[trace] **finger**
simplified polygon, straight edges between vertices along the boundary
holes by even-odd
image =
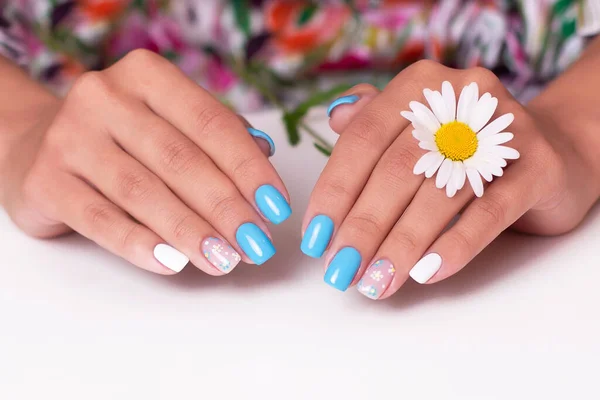
[[[379,89],[369,84],[363,83],[353,87],[332,102],[328,108],[327,113],[330,118],[329,123],[333,131],[340,134],[345,130],[352,120],[358,113],[361,110],[380,93]]]
[[[162,180],[181,201],[234,244],[239,229],[247,223],[253,223],[257,228],[256,232],[269,232],[253,205],[248,203],[230,179],[217,168],[209,157],[194,143],[170,124],[152,112],[142,103],[132,101],[123,107],[113,110],[113,135],[121,147]],[[254,263],[261,264],[267,260],[267,255],[272,255],[270,240],[265,243],[266,247],[260,255],[251,248],[242,248],[246,241],[242,240],[237,246],[246,253]],[[277,199],[276,194],[266,192],[266,196],[270,199]],[[256,242],[263,243],[263,239]]]
[[[536,203],[539,197],[539,186],[536,181],[537,172],[540,166],[525,159],[516,162],[509,167],[503,177],[489,186],[483,197],[478,198],[469,205],[454,226],[437,239],[410,271],[410,276],[419,283],[434,283],[444,279],[454,274],[460,270],[502,232],[513,223]]]
[[[369,260],[369,266],[363,274],[358,274],[361,278],[357,286],[359,292],[373,299],[384,299],[395,293],[404,283],[408,277],[410,270],[432,243],[467,203],[473,198],[474,194],[470,188],[460,189],[454,197],[448,198],[445,191],[437,188],[434,179],[429,179],[424,181],[404,213],[379,247],[374,257]]]
[[[95,154],[85,154],[86,162],[80,162],[78,172],[84,179],[92,184],[111,201],[128,213],[138,221],[149,228],[190,259],[194,265],[211,275],[219,275],[230,272],[239,260],[239,250],[231,253],[230,238],[223,240],[223,236],[179,199],[173,193],[158,177],[114,144],[100,147]],[[221,246],[214,250],[227,251],[231,257],[231,262],[225,265],[215,264],[211,250],[216,239]]]
[[[413,174],[413,167],[421,155],[422,151],[412,136],[408,127],[394,142],[381,158],[374,169],[368,182],[350,212],[340,225],[326,258],[327,276],[333,275],[337,276],[337,283],[332,286],[345,291],[350,283],[355,283],[360,277],[379,246],[393,226],[402,214],[423,182],[423,176]],[[357,266],[330,261],[342,248],[351,248],[356,250],[360,255],[361,263]]]
[[[335,228],[322,230],[319,236],[315,237],[311,221],[316,217],[326,219],[331,227],[338,227],[350,210],[364,187],[378,161],[390,145],[408,125],[408,121],[400,116],[400,110],[407,109],[410,102],[423,96],[421,86],[414,84],[415,80],[422,79],[414,70],[404,70],[385,89],[358,113],[340,137],[329,161],[318,181],[312,194],[303,224],[304,237],[302,248],[305,254],[314,257],[321,257],[331,238],[330,234]],[[308,242],[316,244],[314,248],[310,248]]]
[[[130,54],[120,67],[110,71],[155,112],[184,134],[206,153],[213,161],[234,183],[244,197],[274,223],[280,223],[290,216],[289,195],[283,183],[274,168],[256,145],[241,121],[224,105],[186,76],[174,65],[155,54],[145,51],[135,51]],[[139,75],[138,65],[152,65],[144,76]],[[152,79],[152,86],[147,83],[148,75]],[[269,192],[270,197],[265,198],[265,192]],[[270,207],[274,203],[277,207]]]
[[[48,203],[54,205],[53,215],[74,230],[118,256],[139,267],[158,274],[170,275],[181,271],[189,261],[187,257],[169,245],[151,230],[135,221],[120,208],[79,179],[65,173],[63,177],[56,177],[61,187],[60,191],[55,190],[49,191]],[[59,198],[50,198],[57,195]]]
[[[271,137],[264,132],[259,130],[255,128],[249,123],[245,117],[238,115],[238,116],[244,125],[247,129],[248,133],[252,136],[259,147],[261,151],[265,156],[270,157],[274,155],[276,150],[275,144]]]

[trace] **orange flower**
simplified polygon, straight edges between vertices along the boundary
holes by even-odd
[[[268,3],[265,12],[265,20],[267,28],[274,36],[275,44],[285,51],[293,53],[305,53],[321,45],[333,40],[339,33],[346,21],[350,16],[350,11],[347,6],[339,5],[329,5],[315,6],[309,1],[282,1],[275,0]],[[307,21],[300,21],[303,15],[311,6],[318,7]]]
[[[100,20],[113,19],[123,11],[129,2],[128,0],[77,0],[79,6],[83,13],[88,16],[92,20]]]

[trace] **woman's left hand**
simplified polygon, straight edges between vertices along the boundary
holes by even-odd
[[[368,85],[358,85],[330,107],[331,127],[341,135],[332,155],[312,194],[303,225],[302,251],[313,257],[325,256],[326,265],[325,282],[342,291],[357,283],[360,292],[374,299],[387,298],[397,291],[410,275],[420,283],[435,283],[458,272],[504,230],[512,225],[522,231],[546,235],[562,233],[576,227],[598,197],[600,182],[589,175],[598,173],[581,155],[574,139],[551,123],[541,111],[523,106],[514,99],[492,72],[484,69],[454,70],[430,61],[421,61],[404,70],[381,92]],[[455,224],[445,229],[460,214]]]

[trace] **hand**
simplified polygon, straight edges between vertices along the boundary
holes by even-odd
[[[2,203],[16,224],[28,234],[39,237],[52,237],[73,229],[141,268],[161,274],[172,274],[180,271],[189,260],[208,274],[219,275],[230,272],[241,259],[261,265],[275,253],[265,221],[280,223],[290,215],[289,198],[284,185],[267,158],[273,141],[262,132],[246,127],[241,119],[193,82],[168,61],[148,51],[139,50],[133,52],[109,69],[85,74],[77,81],[64,100],[55,102],[38,115],[35,128],[23,133],[10,147],[9,157],[0,168],[3,173]]]
[[[525,108],[514,99],[492,73],[484,69],[454,70],[430,61],[421,61],[404,70],[381,92],[368,85],[360,85],[350,90],[343,99],[335,102],[330,110],[332,129],[341,135],[332,155],[313,192],[303,225],[303,252],[319,258],[326,250],[326,282],[342,291],[358,282],[360,292],[374,299],[387,298],[397,291],[410,275],[420,283],[435,283],[456,273],[510,225],[524,232],[547,235],[559,234],[574,229],[599,196],[599,183],[593,165],[579,151],[572,137],[558,129],[544,113],[533,106]],[[448,179],[443,164],[432,179],[424,179],[422,165],[414,171],[416,163],[427,151],[420,147],[409,121],[399,114],[414,100],[429,106],[422,89],[440,90],[444,81],[449,81],[455,89],[457,99],[463,88],[473,82],[478,84],[480,94],[488,92],[499,100],[494,116],[477,113],[480,126],[505,114],[514,114],[514,121],[508,130],[514,133],[514,139],[505,144],[519,151],[501,149],[501,156],[509,162],[504,170],[495,167],[479,174],[467,172],[465,187],[456,192],[457,185],[440,189]],[[498,145],[513,137],[503,133],[494,139]],[[495,124],[503,130],[511,119],[508,115]],[[458,215],[456,223],[445,230]]]

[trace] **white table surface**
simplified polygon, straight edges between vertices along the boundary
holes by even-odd
[[[388,301],[374,302],[351,290],[341,294],[322,283],[322,263],[303,256],[299,250],[301,220],[313,185],[327,160],[305,140],[299,148],[288,148],[280,121],[274,113],[248,116],[252,124],[272,134],[279,148],[273,160],[292,194],[294,213],[290,220],[273,230],[278,254],[263,267],[241,265],[229,276],[214,279],[191,267],[174,277],[159,276],[137,269],[77,235],[51,241],[37,241],[22,234],[0,213],[0,400],[33,399],[349,399],[599,399],[600,343],[600,213],[597,207],[579,229],[560,238],[542,238],[505,234],[456,277],[435,285],[421,286],[410,282]],[[313,122],[319,131],[329,131],[325,120]]]

